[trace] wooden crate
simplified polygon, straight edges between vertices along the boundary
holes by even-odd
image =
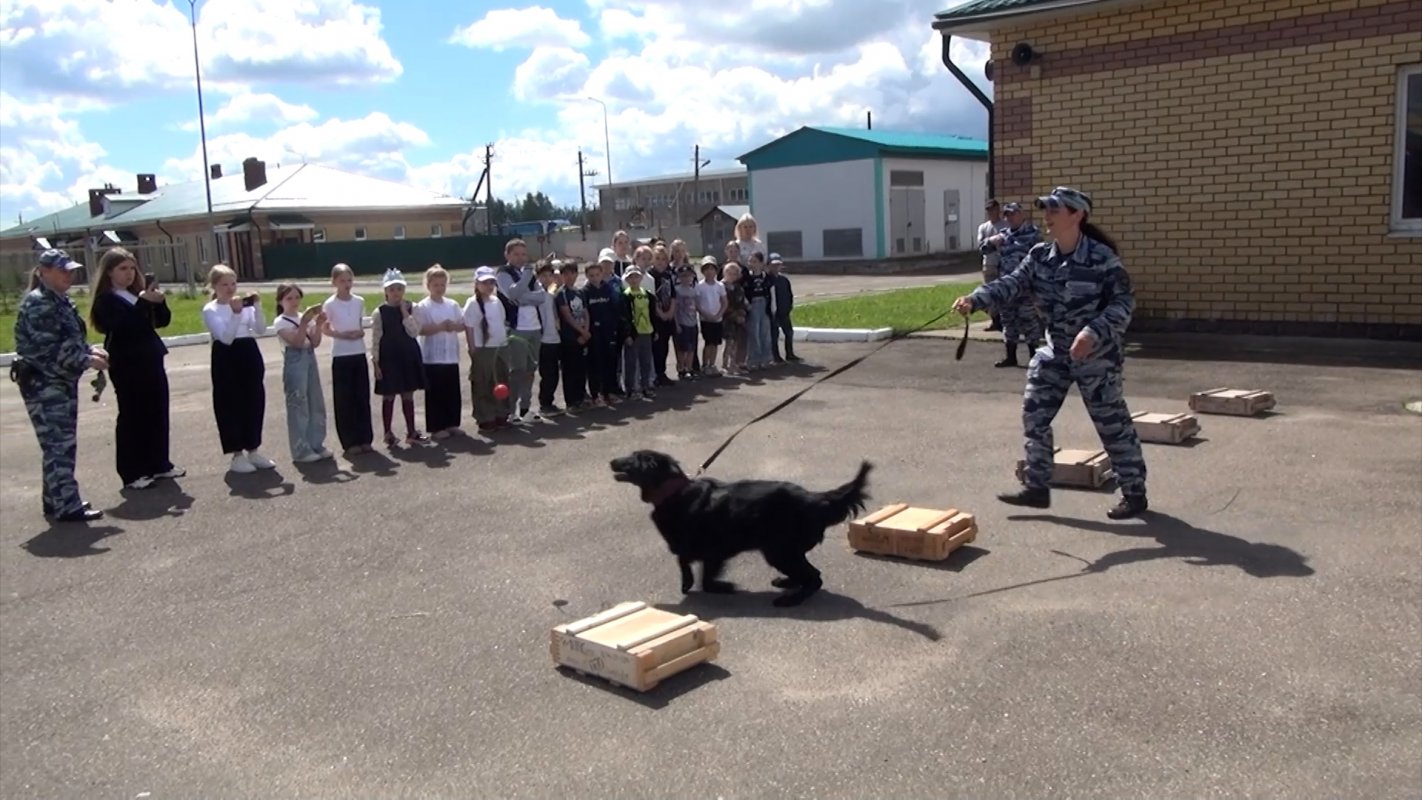
[[[1054,458],[1054,468],[1050,484],[1054,486],[1095,489],[1105,485],[1113,475],[1109,457],[1104,450],[1067,450],[1056,448]],[[1016,476],[1019,481],[1025,481],[1026,461],[1021,459],[1017,462]]]
[[[958,548],[975,540],[978,532],[975,516],[956,509],[944,510],[912,507],[904,503],[897,503],[886,507],[850,524],[848,534],[849,545],[853,550],[920,560],[942,561]]]
[[[1222,387],[1192,394],[1189,399],[1190,409],[1199,413],[1218,414],[1241,416],[1253,416],[1276,406],[1274,395],[1270,392],[1261,390],[1241,390]]]
[[[1143,442],[1178,444],[1196,436],[1201,430],[1198,420],[1194,415],[1181,413],[1177,414],[1170,414],[1147,412],[1138,412],[1132,415],[1132,420],[1140,438]]]
[[[623,603],[593,616],[552,628],[550,649],[555,665],[564,666],[584,674],[594,675],[638,691],[650,691],[664,679],[719,656],[719,640],[716,626],[693,615],[680,615],[652,608],[639,601]]]

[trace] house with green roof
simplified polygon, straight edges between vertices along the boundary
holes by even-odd
[[[976,219],[973,210],[983,208],[987,195],[988,144],[983,140],[949,135],[818,126],[805,126],[738,157],[749,174],[749,204],[767,248],[789,261],[902,257],[972,249]]]

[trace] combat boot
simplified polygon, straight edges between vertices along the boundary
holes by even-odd
[[[1015,343],[1008,343],[1005,345],[1006,351],[1006,357],[993,365],[998,368],[1015,367],[1019,365],[1016,354],[1016,347]]]
[[[1110,519],[1117,520],[1135,517],[1147,510],[1148,506],[1147,497],[1143,494],[1137,495],[1124,495],[1117,505],[1107,511],[1107,515]]]
[[[1050,490],[1046,488],[1039,488],[1026,487],[1016,492],[1005,492],[997,495],[997,499],[1005,504],[1045,509],[1050,507]]]

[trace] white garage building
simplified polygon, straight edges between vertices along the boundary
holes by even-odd
[[[748,169],[750,205],[768,249],[789,260],[820,260],[882,258],[974,249],[975,233],[987,196],[988,143],[963,137],[846,128],[803,127],[738,158]]]

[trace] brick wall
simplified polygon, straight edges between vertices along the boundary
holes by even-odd
[[[1398,67],[1422,62],[1422,2],[1389,0],[1158,0],[1140,6],[1003,29],[994,35],[998,196],[1024,202],[1058,184],[1074,185],[1091,193],[1097,207],[1093,220],[1117,237],[1138,291],[1138,327],[1377,335],[1422,338],[1422,237],[1390,234]],[[1025,68],[1012,64],[1009,53],[1017,42],[1029,42],[1042,56]]]

